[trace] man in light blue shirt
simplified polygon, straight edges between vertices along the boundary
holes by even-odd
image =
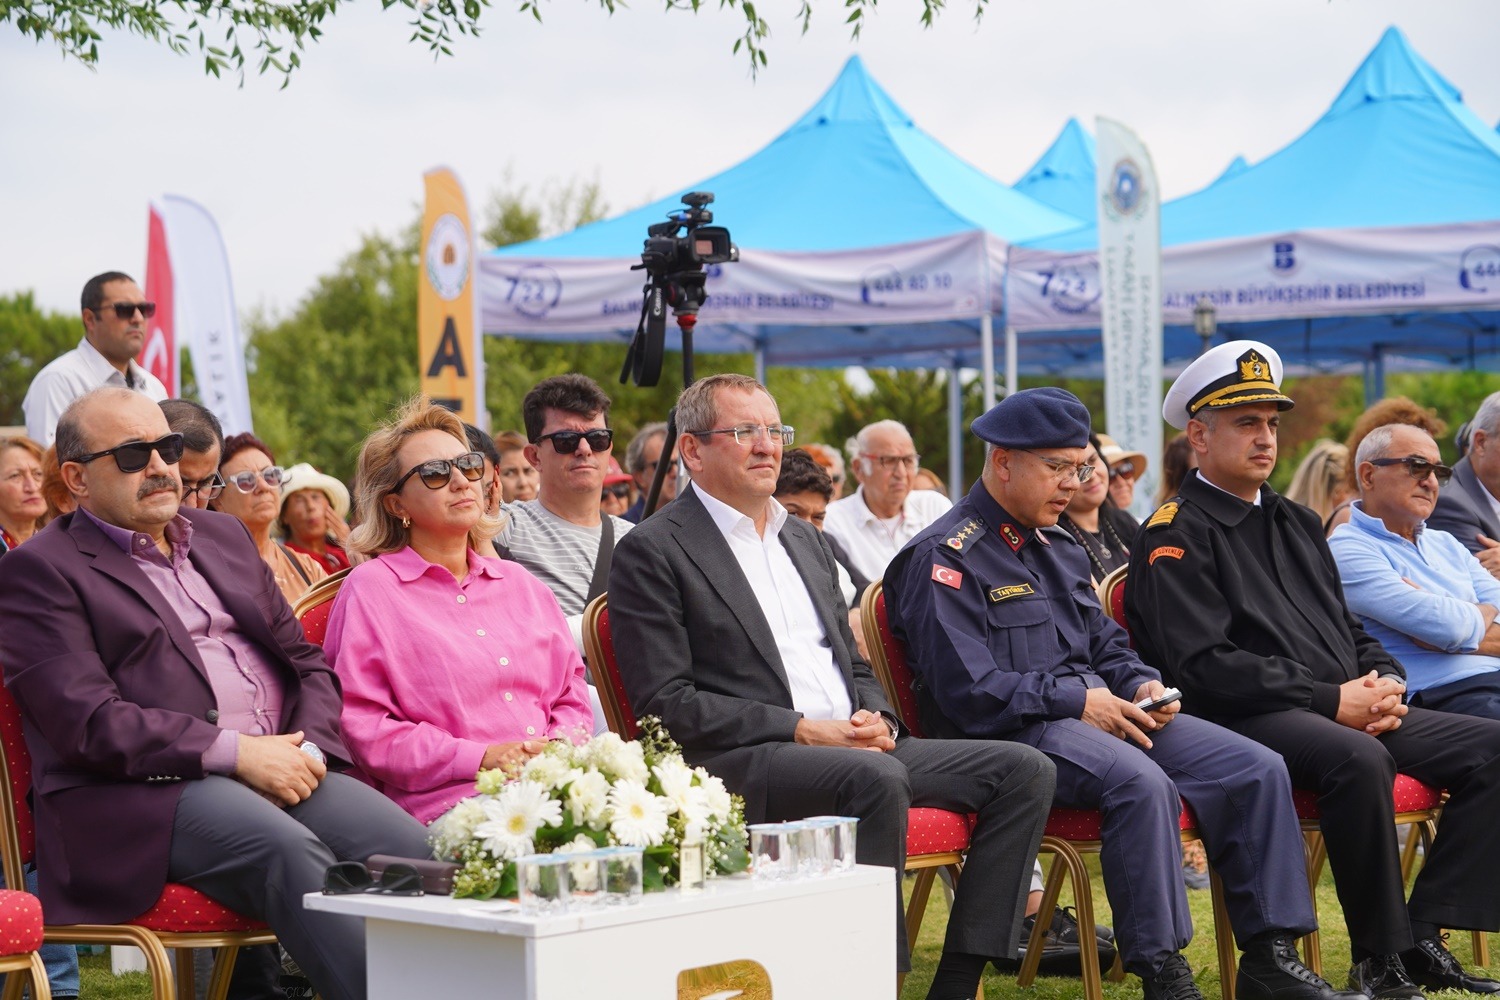
[[[1411,425],[1387,425],[1369,433],[1354,456],[1361,499],[1353,505],[1351,520],[1334,531],[1329,543],[1338,565],[1349,609],[1361,618],[1367,631],[1406,667],[1410,705],[1500,720],[1500,585],[1456,537],[1424,524],[1434,507],[1440,486],[1452,473],[1441,464],[1437,445],[1426,431]]]

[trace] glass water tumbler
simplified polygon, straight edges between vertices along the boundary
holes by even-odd
[[[791,833],[786,824],[776,823],[748,825],[750,841],[752,879],[756,881],[774,882],[789,880],[796,876],[795,849]]]
[[[619,846],[601,850],[600,873],[606,906],[637,905],[641,903],[643,892],[643,848]]]
[[[548,916],[567,912],[571,904],[570,864],[572,857],[566,854],[548,854],[521,857],[515,861],[521,911],[524,916]]]

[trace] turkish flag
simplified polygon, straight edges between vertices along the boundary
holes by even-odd
[[[932,579],[937,582],[948,586],[954,589],[961,589],[963,577],[962,573],[953,569],[938,564],[934,564],[932,568]]]
[[[171,264],[162,217],[154,205],[149,209],[148,252],[145,295],[147,299],[157,303],[156,315],[148,322],[148,335],[138,362],[162,382],[171,397],[180,395],[180,381],[174,325],[174,284]]]

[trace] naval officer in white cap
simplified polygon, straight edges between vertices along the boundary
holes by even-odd
[[[1282,754],[1295,787],[1316,791],[1325,843],[1351,940],[1349,987],[1383,1000],[1418,1000],[1427,988],[1500,994],[1500,982],[1467,973],[1445,946],[1441,928],[1500,930],[1500,823],[1500,722],[1411,708],[1403,704],[1405,669],[1350,616],[1317,514],[1281,497],[1266,485],[1276,463],[1279,417],[1295,403],[1281,389],[1282,364],[1275,351],[1256,341],[1221,344],[1187,367],[1168,392],[1162,414],[1172,426],[1185,430],[1199,463],[1176,495],[1151,515],[1133,547],[1125,604],[1137,652],[1183,692],[1184,711],[1205,716]],[[1451,792],[1438,836],[1406,901],[1395,834],[1392,783],[1397,771]]]

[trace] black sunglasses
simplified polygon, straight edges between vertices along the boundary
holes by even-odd
[[[179,462],[184,450],[183,436],[179,433],[171,433],[155,441],[147,442],[130,442],[108,449],[80,456],[72,460],[79,464],[85,464],[106,456],[113,456],[119,471],[123,473],[135,473],[144,469],[149,464],[152,451],[159,453],[164,463],[171,465]]]
[[[92,311],[101,314],[106,310],[112,308],[118,318],[123,321],[129,321],[138,309],[145,319],[150,319],[154,316],[157,306],[155,302],[145,301],[136,303],[122,302],[101,305]]]
[[[397,482],[390,493],[398,493],[412,476],[418,476],[426,487],[434,490],[441,489],[449,483],[454,469],[458,469],[466,480],[473,482],[482,478],[484,471],[484,459],[482,454],[473,450],[450,460],[446,459],[432,460],[420,464],[407,471]]]
[[[560,454],[572,454],[577,451],[580,441],[586,440],[592,452],[598,453],[609,450],[612,446],[613,429],[603,428],[584,432],[565,430],[539,436],[537,443],[550,439],[556,452]]]
[[[378,894],[404,896],[424,896],[422,876],[413,865],[401,863],[393,863],[387,866],[377,882],[364,863],[352,861],[334,863],[326,869],[323,895]]]
[[[1439,485],[1445,485],[1450,479],[1453,473],[1452,468],[1415,457],[1405,457],[1401,458],[1381,458],[1370,460],[1371,464],[1381,468],[1396,465],[1405,465],[1408,473],[1417,481],[1425,480],[1429,474],[1435,475]]]
[[[620,483],[603,486],[603,494],[621,499],[628,498],[630,489],[630,483]]]

